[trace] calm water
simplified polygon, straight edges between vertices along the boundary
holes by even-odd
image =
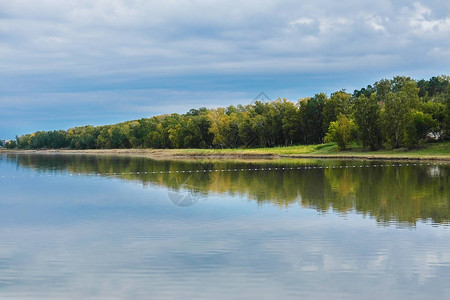
[[[162,162],[141,158],[97,157],[93,156],[3,155],[0,159],[0,299],[380,299],[450,299],[450,164],[417,165],[401,163],[365,161],[323,161],[307,160],[251,162]]]

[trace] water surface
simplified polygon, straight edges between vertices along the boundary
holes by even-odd
[[[450,294],[450,234],[448,225],[450,220],[449,165],[436,163],[305,160],[234,162],[200,161],[156,161],[140,158],[70,155],[3,155],[0,160],[0,299],[298,299],[430,299],[447,299]]]

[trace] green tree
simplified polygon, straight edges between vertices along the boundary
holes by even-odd
[[[15,149],[17,146],[17,142],[14,140],[9,140],[11,141],[7,141],[4,146],[6,147],[4,148],[11,149]]]
[[[326,142],[336,142],[338,146],[339,150],[345,150],[350,142],[354,141],[357,130],[357,128],[353,120],[349,118],[342,114],[340,114],[336,122],[331,122],[327,133],[325,139]]]
[[[363,88],[359,90],[354,90],[353,97],[353,98],[357,98],[362,95],[369,97],[372,93],[376,92],[376,88],[371,85],[369,85],[365,88]]]
[[[369,147],[372,151],[377,149],[381,147],[381,123],[380,114],[381,110],[378,101],[377,94],[373,93],[368,99],[366,96],[362,95],[354,100],[353,105],[354,114],[353,115],[356,123],[358,127],[358,134],[363,144],[364,148]]]
[[[300,112],[302,119],[304,128],[305,144],[315,144],[322,143],[324,138],[325,133],[323,126],[323,110],[328,97],[323,93],[319,94],[316,94],[313,98],[309,98],[305,100],[300,102]]]
[[[446,93],[446,90],[449,84],[449,82],[448,77],[444,76],[436,76],[438,77],[433,77],[428,80],[420,79],[417,83],[419,90],[419,96],[422,97],[433,97],[437,95]]]
[[[168,130],[169,135],[169,139],[173,148],[183,148],[184,145],[183,140],[183,132],[184,130],[181,124],[179,123],[175,125]]]
[[[417,86],[414,80],[409,77],[405,76],[396,76],[390,81],[391,85],[391,92],[396,93],[401,91],[404,90],[406,84],[407,85],[411,85],[413,82],[416,88],[417,88]]]
[[[109,127],[111,127],[107,125],[105,126],[101,126],[99,129],[99,135],[97,136],[96,143],[97,147],[101,149],[106,149],[111,148],[111,138],[109,132]],[[70,131],[69,129],[69,133],[70,135]]]
[[[259,137],[254,130],[253,125],[253,121],[256,115],[256,114],[252,106],[245,109],[247,110],[240,113],[240,120],[238,128],[238,132],[240,139],[243,143],[243,146],[249,147],[253,147],[259,145]]]
[[[142,118],[141,120],[137,120],[129,122],[129,133],[130,135],[129,140],[132,148],[139,148],[143,147],[145,134],[143,123],[144,123]]]
[[[27,134],[19,137],[16,137],[17,145],[19,149],[30,149],[31,141],[31,134]]]
[[[411,117],[411,121],[406,125],[405,143],[407,147],[411,148],[418,144],[421,139],[425,139],[428,134],[437,126],[437,122],[432,117],[432,116],[421,111],[413,111]]]
[[[384,135],[390,147],[397,148],[404,145],[403,143],[405,135],[406,127],[411,120],[412,109],[418,106],[419,101],[418,92],[415,81],[411,80],[407,81],[403,81],[404,78],[400,78],[396,84],[402,86],[402,89],[396,93],[390,92],[387,98],[383,115],[383,119]]]
[[[149,119],[141,119],[140,124],[141,124],[142,138],[142,143],[143,147],[148,148],[161,148],[161,142],[159,139],[159,131],[158,126],[162,126],[160,122],[158,117],[153,117]]]
[[[66,133],[64,130],[57,130],[59,131],[55,131],[51,132],[50,143],[50,148],[55,149],[65,148],[69,147],[69,142],[67,138]]]
[[[177,145],[181,145],[183,138],[183,133],[182,128],[176,126],[180,123],[181,115],[174,113],[172,114],[163,116],[161,119],[161,123],[157,126],[159,138],[161,142],[161,148],[173,148]],[[180,141],[175,141],[175,139],[180,139]],[[180,130],[180,132],[176,131]],[[177,132],[177,134],[173,133]]]
[[[382,79],[374,84],[376,88],[376,92],[377,100],[380,102],[386,102],[389,92],[391,92],[391,81],[387,79]],[[367,98],[368,98],[372,95],[368,95]]]
[[[447,91],[445,99],[445,111],[446,111],[445,115],[446,115],[443,128],[445,132],[444,135],[445,136],[448,138],[450,138],[450,84],[447,88]]]
[[[426,114],[430,114],[435,122],[435,127],[431,128],[431,132],[435,138],[441,138],[445,131],[446,123],[446,107],[444,103],[433,101],[429,101],[425,102],[423,101],[418,109]]]
[[[285,100],[287,99],[283,99],[283,103],[282,120],[281,118],[282,125],[282,129],[284,140],[284,145],[291,145],[300,141],[301,125],[299,111],[295,105],[291,102]]]
[[[226,112],[224,108],[220,108],[211,111],[208,117],[211,123],[210,131],[213,135],[213,140],[212,142],[213,146],[221,148],[235,148],[238,144],[239,138],[239,134],[238,119],[235,113],[233,111],[229,116]]]
[[[350,105],[352,100],[352,96],[348,93],[342,90],[332,94],[330,98],[325,100],[325,104],[323,110],[323,122],[324,130],[327,131],[331,122],[336,121],[339,114],[349,115],[350,111]]]
[[[122,124],[118,124],[111,126],[108,130],[108,131],[111,141],[111,148],[115,149],[126,148],[130,148],[131,144],[129,140],[129,126],[126,124],[120,123]]]

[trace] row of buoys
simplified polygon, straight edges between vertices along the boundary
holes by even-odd
[[[260,171],[272,171],[295,170],[327,169],[359,168],[380,167],[396,167],[419,166],[440,166],[449,164],[447,163],[409,163],[403,164],[399,163],[397,164],[375,164],[361,165],[319,166],[284,167],[249,168],[214,169],[193,170],[161,171],[128,172],[118,172],[96,173],[89,173],[85,174],[81,173],[69,173],[68,176],[105,176],[136,175],[159,174],[169,174],[192,173],[201,173],[224,172]],[[30,177],[47,176],[55,176],[55,174],[50,174],[46,173],[42,174],[31,174],[26,177]],[[15,175],[9,176],[1,176],[1,178],[13,178],[24,177],[26,176]],[[58,174],[58,176],[62,176],[65,174]]]

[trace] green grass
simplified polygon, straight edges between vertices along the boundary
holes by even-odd
[[[321,144],[319,145],[308,145],[290,146],[284,147],[262,148],[254,148],[246,149],[248,148],[224,149],[182,149],[181,151],[185,153],[213,154],[297,154],[320,153],[325,153],[337,151],[337,146],[333,144]]]
[[[167,158],[179,156],[228,156],[232,158],[248,158],[253,155],[257,158],[263,158],[264,155],[272,156],[289,157],[334,158],[366,158],[364,157],[393,159],[397,158],[404,159],[412,158],[413,159],[441,159],[450,160],[450,141],[445,142],[423,144],[414,149],[400,149],[388,150],[384,149],[376,151],[369,151],[365,150],[359,145],[353,145],[350,150],[340,151],[335,143],[330,143],[314,145],[302,145],[282,147],[264,148],[255,148],[247,149],[243,148],[231,149],[140,149],[120,149],[102,150],[114,154],[114,151],[125,152],[129,151],[131,153],[138,151],[148,152],[159,157],[167,156]],[[0,149],[0,152],[7,152],[15,150],[8,150]],[[93,153],[100,150],[86,150]],[[82,149],[77,151],[83,152]],[[159,152],[156,154],[152,152]]]
[[[266,154],[270,155],[294,156],[298,155],[311,156],[372,156],[399,157],[415,157],[419,158],[426,157],[450,157],[450,142],[441,142],[439,143],[430,143],[421,145],[414,149],[405,149],[403,148],[391,150],[366,151],[361,146],[355,146],[348,150],[344,151],[339,151],[336,144],[332,143],[313,145],[305,145],[267,148],[237,149],[183,149],[179,152],[187,154],[210,155],[259,155]]]

